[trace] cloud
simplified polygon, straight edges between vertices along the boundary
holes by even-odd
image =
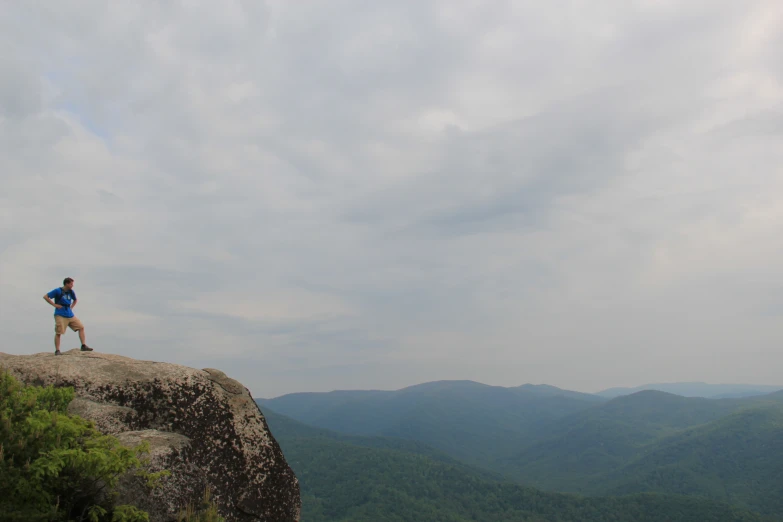
[[[257,396],[352,387],[395,388],[431,379],[466,378],[502,385],[542,382],[583,390],[670,380],[777,383],[781,252],[779,205],[783,95],[779,2],[617,2],[561,8],[529,2],[397,2],[385,6],[346,0],[303,4],[277,1],[146,5],[58,2],[56,6],[14,5],[0,14],[0,45],[9,50],[0,61],[0,150],[0,321],[8,353],[49,351],[52,320],[40,297],[67,276],[75,277],[90,342],[100,350],[223,370],[246,383]]]

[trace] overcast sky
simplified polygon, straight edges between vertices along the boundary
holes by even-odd
[[[469,379],[500,386],[542,383],[583,391],[670,381],[783,384],[783,3],[778,0],[436,1],[337,1],[107,2],[97,1],[3,2],[0,20],[0,352],[27,354],[52,351],[53,311],[40,297],[73,276],[89,344],[98,351],[222,370],[245,384],[256,397],[338,389],[392,389],[439,379]],[[63,349],[79,346],[77,335],[66,334]]]

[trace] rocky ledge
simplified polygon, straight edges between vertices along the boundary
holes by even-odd
[[[188,502],[200,500],[207,485],[227,522],[265,521],[272,522],[299,521],[301,505],[298,481],[287,463],[262,414],[246,387],[215,369],[199,370],[173,364],[138,360],[116,355],[74,350],[56,356],[52,353],[18,356],[0,353],[0,364],[26,384],[74,387],[76,398],[69,407],[70,412],[94,421],[99,431],[117,436],[124,444],[133,445],[145,440],[150,444],[152,470],[167,469],[172,473],[151,496],[133,477],[122,481],[120,502],[133,504],[149,512],[151,522],[169,522]]]

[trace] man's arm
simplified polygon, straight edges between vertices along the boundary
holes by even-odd
[[[62,307],[62,306],[55,303],[52,300],[47,293],[43,297],[49,304],[57,309],[63,308]]]
[[[78,301],[78,300],[74,295],[74,298],[71,304],[71,309],[74,309]]]

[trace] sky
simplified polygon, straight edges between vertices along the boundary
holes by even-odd
[[[53,351],[53,312],[41,296],[73,276],[89,345],[101,352],[222,370],[261,397],[339,389],[393,389],[441,379],[468,379],[502,387],[541,382],[583,392],[662,381],[783,384],[783,3],[778,0],[608,0],[601,2],[402,0],[115,2],[61,0],[57,2],[7,2],[0,17],[0,352],[26,354]],[[78,347],[77,334],[67,333],[62,349]]]

